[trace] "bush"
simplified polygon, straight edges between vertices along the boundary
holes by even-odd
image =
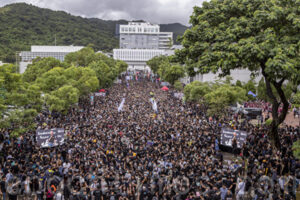
[[[268,126],[270,126],[272,122],[272,119],[269,119],[265,121],[265,125]]]
[[[295,142],[294,142],[292,147],[294,156],[299,159],[300,159],[300,140],[299,140]]]
[[[181,91],[183,90],[183,86],[181,82],[178,80],[176,82],[175,80],[174,87],[175,89]]]

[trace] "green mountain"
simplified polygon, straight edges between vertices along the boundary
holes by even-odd
[[[56,40],[56,45],[77,45],[84,46],[91,45],[96,50],[109,51],[118,46],[118,39],[115,35],[116,24],[127,24],[126,20],[113,21],[109,20],[104,20],[93,18],[83,18],[78,16],[74,16],[62,11],[55,11],[48,9],[41,8],[23,3],[15,3],[0,8],[0,60],[7,62],[15,62],[16,52],[19,51],[30,50],[30,45],[54,45]],[[175,24],[171,24],[161,25],[161,31],[174,32],[174,39],[179,35],[183,34],[187,27],[177,23]]]
[[[180,44],[177,41],[178,36],[184,35],[183,34],[188,27],[185,26],[179,23],[173,23],[171,24],[160,24],[160,31],[163,32],[173,32],[174,43],[176,44]]]

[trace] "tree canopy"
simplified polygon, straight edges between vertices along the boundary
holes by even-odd
[[[81,99],[88,98],[89,94],[102,87],[109,87],[113,82],[121,73],[127,69],[127,64],[122,61],[115,60],[99,53],[95,53],[92,48],[85,48],[80,51],[68,54],[66,62],[61,62],[53,58],[36,58],[31,65],[29,65],[24,74],[17,74],[15,65],[6,64],[0,67],[0,127],[9,128],[13,128],[15,136],[35,128],[34,120],[38,113],[43,109],[58,112],[64,114]]]
[[[182,44],[184,48],[176,53],[178,59],[186,64],[187,70],[190,74],[194,74],[196,68],[198,73],[221,72],[221,76],[229,75],[231,70],[239,68],[247,68],[255,74],[260,73],[264,76],[266,84],[266,91],[273,105],[272,114],[273,119],[269,135],[276,147],[280,149],[280,143],[277,128],[285,119],[288,109],[289,104],[283,90],[283,83],[287,80],[296,85],[300,83],[300,59],[299,55],[300,39],[300,20],[298,20],[300,16],[298,9],[300,5],[300,1],[273,0],[269,1],[253,0],[212,0],[203,3],[202,7],[194,7],[194,11],[190,19],[192,27],[186,31],[182,39]],[[277,113],[281,102],[283,105],[283,110],[281,114]],[[278,94],[280,100],[277,99],[274,92]],[[276,91],[272,91],[272,84]]]
[[[16,73],[14,65],[7,64],[0,66],[0,127],[5,128],[9,128],[13,129],[13,135],[17,135],[25,132],[36,127],[34,121],[36,114],[42,110],[42,104],[41,93],[38,87],[29,84],[22,81],[21,75]]]
[[[213,116],[211,115],[219,116],[223,115],[227,107],[238,102],[241,103],[247,99],[245,90],[242,87],[231,85],[228,83],[212,83],[195,81],[185,86],[184,91],[185,99],[188,101],[198,102],[203,104],[207,107],[208,115]]]

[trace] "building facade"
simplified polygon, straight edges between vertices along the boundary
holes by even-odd
[[[113,49],[113,55],[114,59],[118,59],[124,61],[129,65],[128,70],[131,71],[136,71],[143,70],[150,71],[150,69],[145,62],[156,56],[165,55],[171,55],[175,52],[171,48],[173,44],[173,32],[160,32],[160,26],[146,22],[130,22],[126,25],[121,25],[117,26],[118,30],[116,31],[119,35],[119,43],[120,49]]]
[[[164,55],[169,56],[174,54],[174,51],[170,50],[154,49],[114,49],[113,52],[113,58],[119,60],[125,61],[128,65],[128,71],[151,71],[149,67],[147,66],[146,62],[152,58],[156,56]]]
[[[28,64],[32,64],[32,62],[35,58],[40,57],[40,58],[51,57],[55,58],[61,61],[64,61],[65,56],[69,53],[78,51],[85,47],[82,46],[31,46],[31,51],[23,51],[19,53],[20,61],[19,60],[19,65],[20,73],[24,73],[28,65]]]

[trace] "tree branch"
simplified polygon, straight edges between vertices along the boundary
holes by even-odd
[[[278,120],[279,125],[281,123],[285,120],[288,110],[289,106],[289,103],[286,97],[282,88],[282,85],[285,79],[283,78],[280,82],[276,83],[277,82],[273,82],[273,86],[274,85],[277,92],[280,98],[282,103],[283,103],[283,108],[282,112],[279,117]]]

